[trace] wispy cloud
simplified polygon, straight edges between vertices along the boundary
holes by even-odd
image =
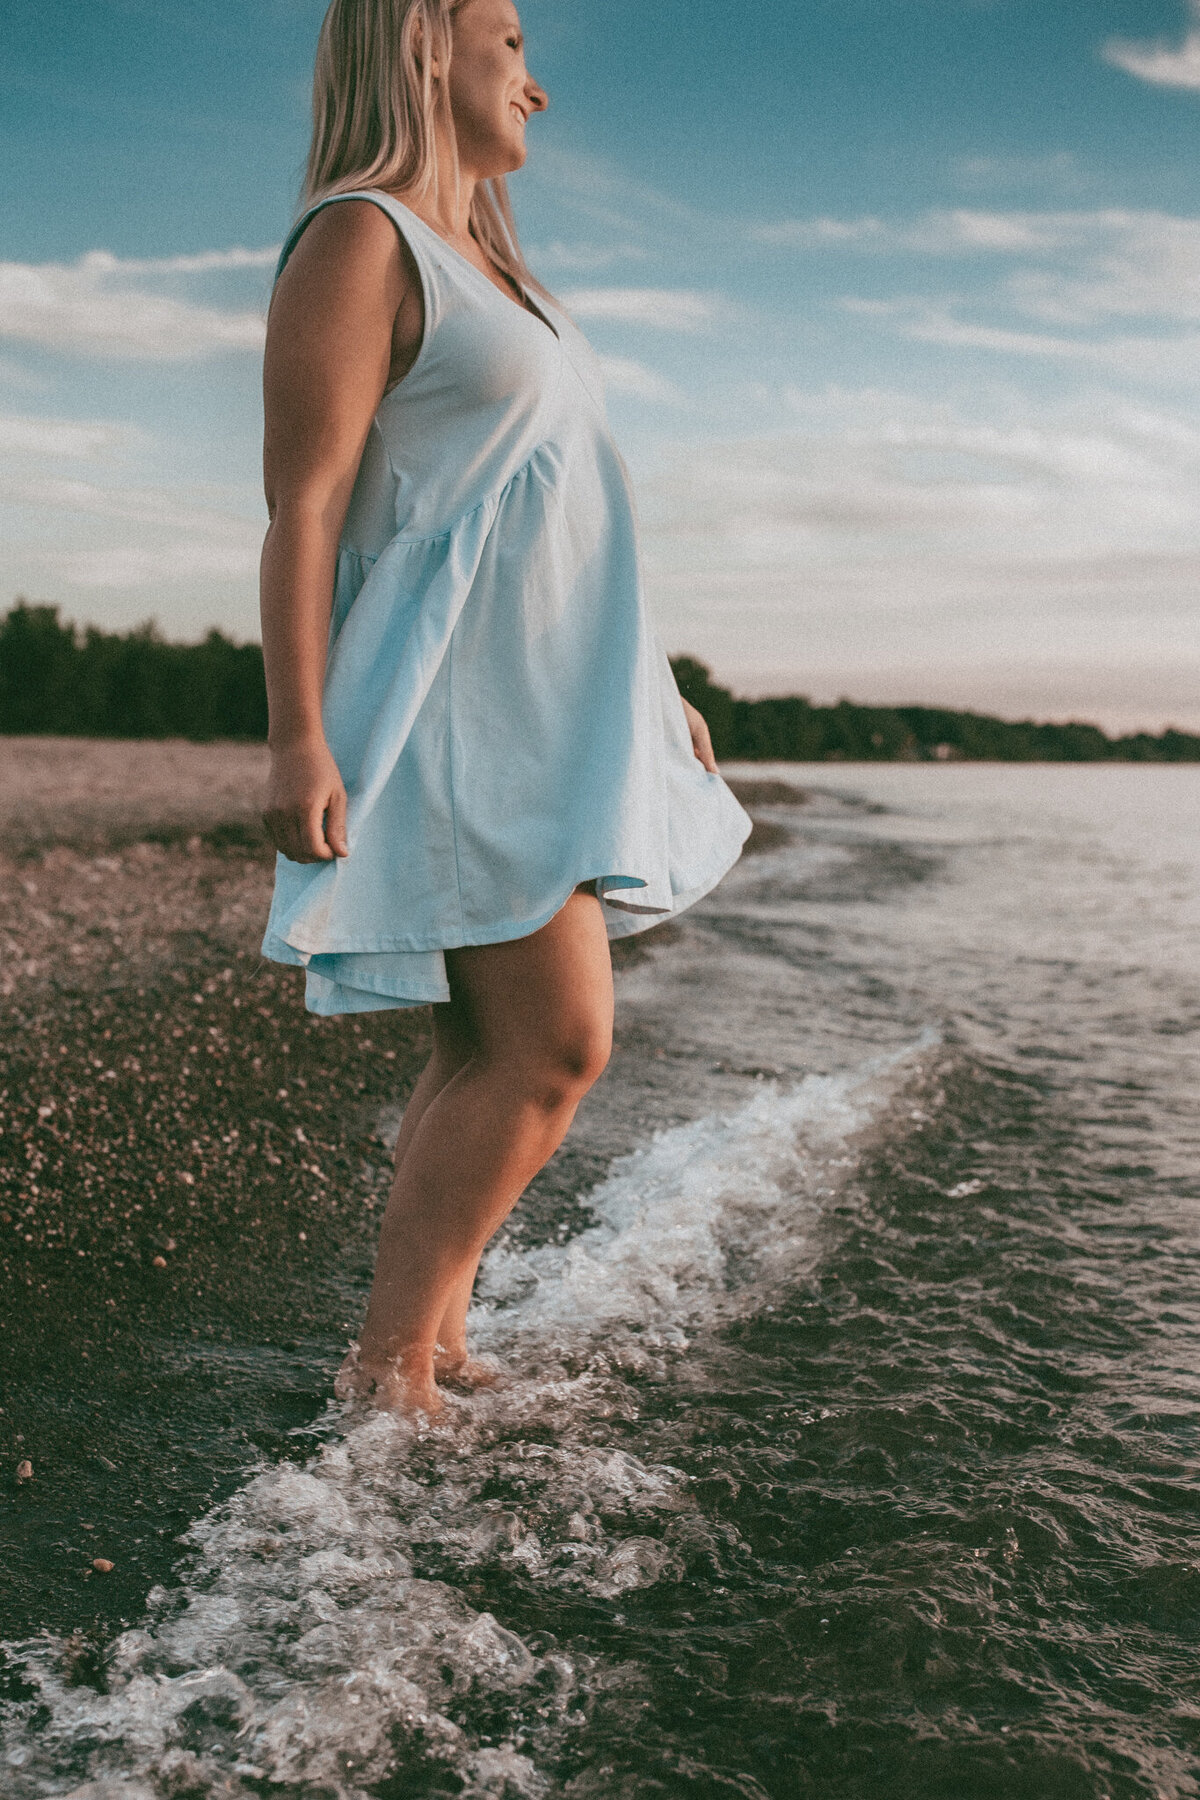
[[[716,306],[713,296],[695,290],[616,286],[583,288],[568,291],[563,297],[564,305],[580,319],[592,321],[612,321],[674,332],[693,332],[703,329],[714,317]]]
[[[103,421],[55,418],[18,415],[0,415],[0,455],[56,460],[91,460],[131,441],[137,435],[129,426]]]
[[[1200,0],[1188,0],[1193,22],[1179,43],[1174,46],[1163,40],[1144,42],[1112,38],[1102,47],[1101,54],[1106,62],[1149,84],[1200,92]]]
[[[953,208],[929,210],[911,219],[886,219],[869,215],[844,219],[821,217],[764,222],[749,227],[750,238],[763,244],[821,252],[840,250],[957,258],[977,255],[998,257],[1044,256],[1071,251],[1098,253],[1107,248],[1140,260],[1148,255],[1160,262],[1168,255],[1187,254],[1193,262],[1200,247],[1200,220],[1150,210],[1136,211],[1128,209],[1058,210]]]
[[[842,309],[909,340],[939,346],[951,352],[980,351],[1002,358],[1071,364],[1116,378],[1196,390],[1200,377],[1200,218],[1147,210],[1109,208],[1086,211],[948,211],[879,225],[845,240],[850,249],[890,250],[895,259],[910,253],[968,260],[956,289],[941,293],[898,262],[894,287],[912,288],[885,297],[845,295],[840,302]]]
[[[645,247],[629,240],[606,243],[554,240],[528,249],[527,255],[530,265],[540,270],[553,270],[572,275],[592,275],[623,262],[645,262],[649,254]]]
[[[881,301],[847,298],[841,305],[862,318],[873,319],[907,339],[958,351],[982,351],[1004,357],[1060,361],[1102,371],[1109,377],[1147,381],[1156,386],[1194,390],[1200,382],[1200,332],[1117,334],[1105,337],[1030,330],[957,315],[949,304],[923,301],[920,297]]]
[[[1081,672],[1081,643],[1111,667],[1109,702],[1120,693],[1120,673],[1145,672],[1143,719],[1197,715],[1187,687],[1200,676],[1192,594],[1200,568],[1200,428],[1172,411],[1133,407],[1111,396],[1033,411],[1025,401],[991,423],[899,393],[839,391],[795,396],[812,427],[771,436],[677,448],[642,493],[649,584],[675,650],[703,644],[726,677],[769,686],[776,644],[788,642],[793,684],[831,699],[840,691],[897,699],[938,692],[949,701],[1032,707],[1061,715],[1067,695],[1101,690],[1097,668]],[[1148,673],[1170,664],[1187,675],[1155,694]]]
[[[116,522],[149,525],[165,529],[238,540],[243,545],[261,546],[263,526],[258,520],[230,510],[227,493],[210,496],[185,489],[152,486],[116,485],[47,475],[33,478],[16,477],[0,478],[0,496],[8,500]]]
[[[604,356],[600,359],[609,392],[661,405],[686,406],[687,398],[677,386],[661,374],[635,359],[617,356]]]
[[[991,154],[958,156],[951,159],[951,172],[960,187],[974,192],[994,192],[998,190],[1032,189],[1061,194],[1078,194],[1092,185],[1086,170],[1074,152],[1060,151],[1047,154]]]
[[[88,253],[81,260],[82,266],[119,277],[204,274],[243,270],[274,269],[282,247],[278,244],[260,248],[235,247],[154,259],[119,259],[110,252],[97,250]]]
[[[222,351],[257,350],[263,342],[264,322],[260,311],[222,309],[175,294],[156,292],[143,285],[148,277],[180,277],[224,271],[266,268],[273,253],[235,249],[179,258],[125,262],[104,251],[93,251],[71,264],[0,263],[0,338],[83,355],[117,359],[177,362]]]
[[[261,549],[263,525],[251,512],[231,509],[243,496],[195,489],[113,484],[56,476],[0,475],[0,504],[27,514],[47,514],[55,523],[52,541],[33,552],[33,561],[46,575],[82,590],[123,590],[185,585],[204,579],[252,582]]]
[[[182,540],[159,546],[121,544],[106,548],[91,548],[74,552],[50,552],[42,558],[44,568],[77,588],[90,591],[104,590],[157,589],[166,584],[193,584],[199,579],[247,580],[254,574],[258,558],[257,549],[205,540]]]

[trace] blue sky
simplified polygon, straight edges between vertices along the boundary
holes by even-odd
[[[921,700],[1130,726],[1200,722],[1200,0],[698,0],[525,0],[530,62],[552,95],[513,191],[530,262],[568,303],[607,361],[613,421],[639,493],[649,596],[671,651],[692,650],[741,691]],[[154,615],[171,636],[195,637],[212,625],[256,637],[255,567],[261,535],[258,369],[272,254],[290,217],[307,140],[308,89],[321,0],[2,0],[5,34],[0,104],[0,606],[17,593],[61,604],[65,616],[122,628]]]

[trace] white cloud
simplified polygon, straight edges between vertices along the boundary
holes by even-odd
[[[994,191],[999,188],[1035,188],[1060,192],[1079,193],[1090,185],[1086,174],[1074,152],[1061,151],[1042,155],[978,155],[953,158],[951,165],[952,172],[960,186],[977,191]]]
[[[1107,377],[1193,391],[1200,383],[1200,331],[1111,335],[1107,337],[1073,336],[958,317],[947,305],[912,299],[881,301],[847,298],[841,302],[843,309],[891,328],[901,337],[954,350],[978,350],[1002,357],[1054,361],[1103,372]]]
[[[177,531],[228,538],[233,533],[240,542],[261,544],[263,526],[259,521],[228,510],[225,496],[218,496],[215,503],[192,491],[149,486],[117,485],[51,477],[30,480],[11,477],[0,482],[0,497],[25,505],[45,507],[61,514],[74,514],[114,521],[147,524]]]
[[[1057,248],[1063,241],[1063,214],[987,211],[960,208],[931,210],[914,221],[889,221],[870,215],[842,220],[826,216],[761,223],[750,228],[751,239],[765,244],[811,250],[856,249],[880,253],[910,253],[949,256],[976,253],[1009,254]]]
[[[823,216],[809,219],[789,219],[762,222],[749,227],[748,234],[751,240],[770,245],[808,249],[862,245],[884,248],[890,240],[890,229],[884,220],[870,216],[844,220]]]
[[[249,580],[257,568],[258,548],[200,540],[180,540],[159,546],[118,545],[72,552],[49,552],[41,559],[45,568],[77,588],[90,591],[101,590],[157,589],[164,584],[193,584],[199,579]]]
[[[125,263],[103,251],[91,252],[73,264],[0,263],[0,338],[86,355],[132,360],[179,361],[220,351],[258,350],[264,338],[264,319],[259,311],[225,310],[139,287],[148,276],[185,275],[223,269],[264,268],[271,253],[234,250],[160,261]]]
[[[1091,325],[1119,316],[1200,323],[1200,219],[1155,212],[1113,211],[1084,215],[1062,215],[1063,243],[1082,251],[1082,264],[1048,271],[1024,272],[1009,279],[1014,301],[1027,312],[1057,323]]]
[[[886,220],[870,215],[841,220],[827,217],[786,220],[752,226],[749,235],[757,242],[804,249],[859,249],[875,253],[952,257],[979,255],[1044,258],[1059,253],[1150,255],[1158,261],[1169,255],[1187,254],[1195,264],[1200,237],[1200,220],[1152,211],[1138,212],[1120,209],[1056,210],[954,208],[932,209],[913,219]]]
[[[1163,41],[1141,42],[1118,39],[1109,40],[1102,48],[1101,54],[1108,63],[1150,84],[1200,92],[1200,0],[1190,0],[1189,9],[1195,22],[1175,48]]]
[[[884,298],[843,296],[841,308],[912,341],[938,345],[949,351],[984,351],[999,357],[1056,362],[1136,381],[1196,389],[1200,377],[1200,218],[1150,210],[1109,208],[1086,211],[941,211],[888,225],[886,236],[871,234],[872,249],[960,257],[976,254],[976,263],[954,291],[901,293]]]
[[[638,287],[591,287],[568,291],[562,298],[566,308],[580,319],[608,321],[651,327],[672,332],[691,332],[703,329],[714,317],[715,307],[712,295],[690,290]]]
[[[103,421],[77,420],[0,414],[0,454],[53,459],[90,460],[127,443],[136,435],[128,426]]]
[[[1040,410],[1013,396],[1011,415],[981,424],[951,407],[896,393],[832,390],[794,397],[797,410],[820,424],[804,432],[676,449],[642,490],[647,576],[672,649],[703,653],[726,680],[773,690],[923,699],[1061,714],[1067,692],[1075,710],[1116,718],[1123,670],[1137,676],[1125,697],[1153,695],[1156,669],[1177,720],[1200,722],[1200,700],[1177,701],[1200,676],[1194,597],[1200,578],[1200,427],[1173,411],[1131,407],[1111,396]],[[1165,724],[1168,715],[1148,702],[1138,720]]]
[[[238,247],[153,259],[119,259],[109,252],[101,250],[89,252],[81,259],[80,266],[104,274],[112,274],[120,277],[201,274],[248,270],[274,269],[283,245],[275,245],[256,249]]]
[[[674,383],[637,360],[618,356],[604,356],[600,359],[609,392],[658,404],[675,406],[686,405],[686,397]]]
[[[231,511],[229,493],[147,486],[115,485],[52,476],[34,477],[0,476],[0,504],[25,516],[44,514],[52,521],[52,531],[28,534],[26,552],[42,575],[83,590],[127,590],[226,580],[251,585],[258,565],[263,534],[263,520],[247,511]]]
[[[539,269],[550,268],[573,274],[593,274],[620,262],[630,261],[641,262],[647,259],[648,252],[644,247],[629,241],[619,241],[608,244],[555,240],[527,250],[529,266]]]

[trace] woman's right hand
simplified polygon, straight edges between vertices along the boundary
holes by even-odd
[[[284,750],[272,749],[266,804],[262,818],[271,842],[286,858],[299,864],[330,860],[350,854],[346,836],[346,792],[338,767],[324,739],[299,743]]]

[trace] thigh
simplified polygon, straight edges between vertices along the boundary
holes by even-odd
[[[587,1060],[606,1060],[611,1039],[613,1000],[611,960],[601,905],[593,892],[576,892],[545,926],[526,937],[503,943],[463,948],[445,953],[454,1009],[484,1054],[585,1054]]]

